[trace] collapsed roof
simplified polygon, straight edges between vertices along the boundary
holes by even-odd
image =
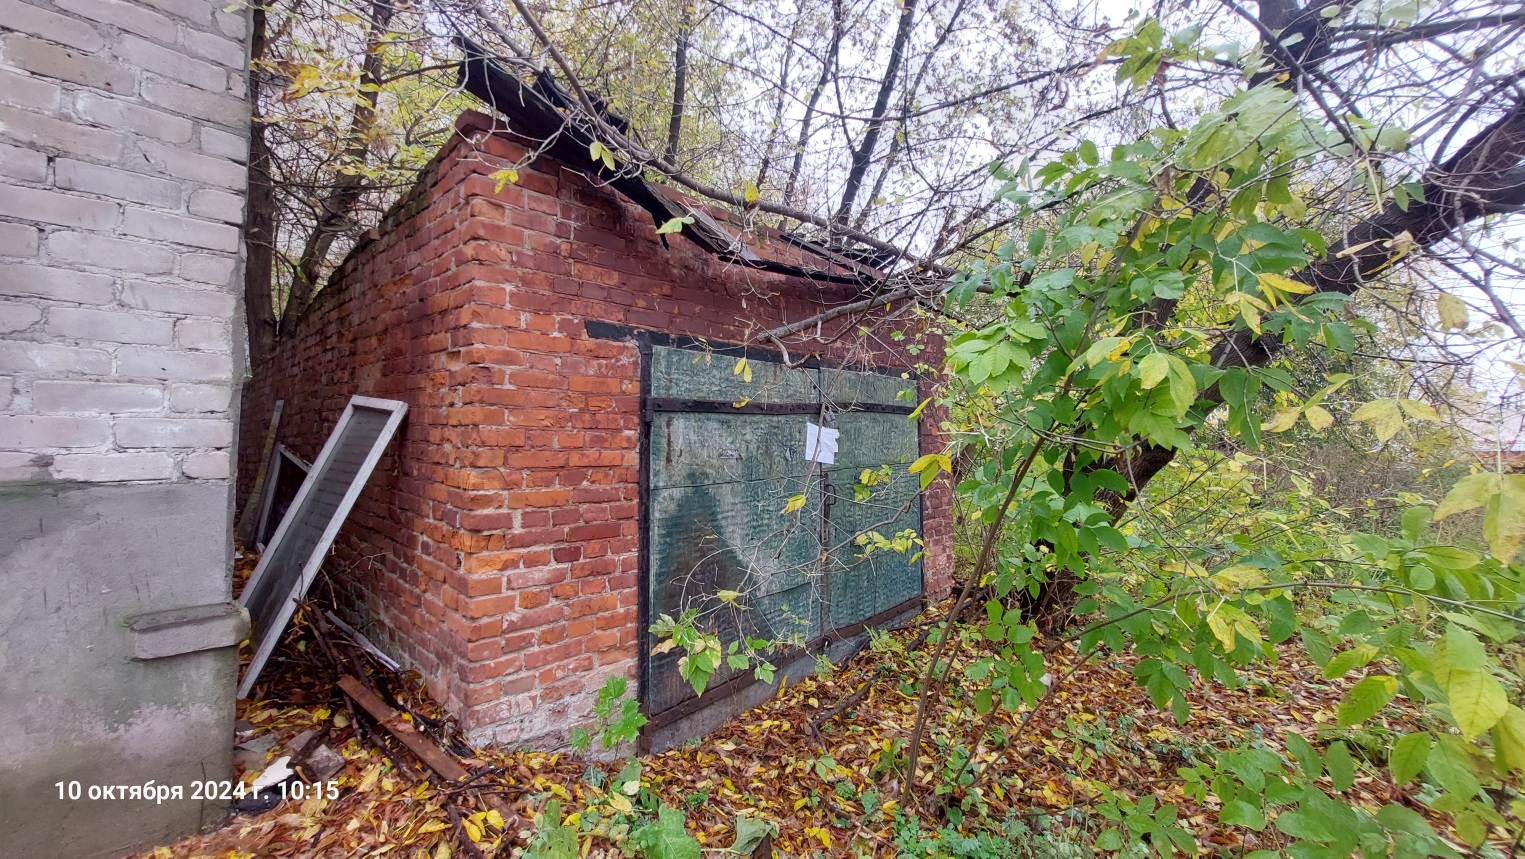
[[[481,45],[462,35],[456,39],[466,55],[458,67],[459,85],[506,119],[509,133],[526,140],[539,150],[568,165],[588,165],[580,169],[592,179],[613,188],[650,213],[657,227],[679,219],[682,234],[708,253],[737,264],[764,271],[825,283],[855,285],[866,292],[884,285],[885,270],[895,262],[892,255],[857,244],[833,249],[801,236],[779,231],[779,239],[827,262],[828,266],[811,266],[760,256],[704,209],[645,178],[640,167],[613,161],[613,166],[589,158],[590,147],[598,140],[568,114],[573,100],[547,72],[538,72],[530,84],[495,61]],[[627,128],[625,120],[607,113],[602,118],[615,128]]]

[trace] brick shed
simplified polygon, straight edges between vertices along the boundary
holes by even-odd
[[[407,401],[407,418],[341,533],[328,568],[348,619],[406,665],[417,670],[474,741],[553,747],[588,717],[596,691],[612,673],[637,678],[657,746],[698,733],[768,692],[744,677],[716,676],[702,710],[674,679],[674,656],[651,656],[649,620],[730,588],[757,595],[755,610],[713,620],[722,635],[771,633],[815,650],[916,608],[921,595],[947,592],[951,566],[949,493],[943,480],[921,494],[904,466],[917,454],[941,449],[929,416],[914,425],[904,415],[932,390],[913,368],[942,354],[904,319],[873,336],[831,337],[848,319],[824,326],[820,359],[794,368],[751,340],[762,331],[862,297],[853,287],[760,271],[701,249],[684,236],[656,236],[652,217],[619,192],[586,176],[587,163],[545,154],[502,188],[492,174],[525,158],[525,143],[483,114],[468,112],[419,182],[339,268],[308,314],[244,391],[240,485],[249,491],[274,400],[286,401],[278,438],[302,457],[313,458],[351,394]],[[921,560],[885,552],[863,560],[850,540],[860,526],[895,532],[910,522],[926,542]],[[823,422],[843,432],[836,466],[812,468],[803,458],[805,424]],[[758,254],[810,264],[808,255],[774,233],[724,224]],[[890,465],[891,481],[874,489],[880,512],[851,498],[860,467]],[[796,493],[808,496],[805,508],[786,517],[779,510]],[[838,558],[836,574],[822,575],[820,558]]]

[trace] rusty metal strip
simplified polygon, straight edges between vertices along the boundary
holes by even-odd
[[[645,336],[649,345],[715,354],[775,364],[784,362],[781,353],[774,349],[652,330],[599,320],[586,320],[585,331],[588,337],[601,340],[634,342]],[[913,367],[898,367],[887,365],[860,366],[852,363],[812,357],[791,365],[801,369],[843,369],[855,372],[903,378],[912,381],[922,379],[922,374]]]
[[[744,415],[753,414],[776,415],[818,415],[822,409],[821,403],[737,403],[700,399],[652,397],[646,401],[650,412],[713,413]],[[914,413],[914,407],[860,402],[831,404],[828,411],[839,412],[861,412],[906,415]]]

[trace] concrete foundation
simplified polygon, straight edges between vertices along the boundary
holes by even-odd
[[[246,627],[229,601],[228,553],[229,493],[226,483],[123,485],[45,483],[0,486],[0,688],[5,727],[0,732],[0,838],[5,856],[108,857],[166,841],[225,819],[223,804],[193,799],[193,782],[229,778],[234,714],[231,695],[237,672],[236,644]],[[142,786],[183,787],[182,799],[148,800],[89,798],[91,786]],[[60,799],[59,782],[79,781],[81,799]]]

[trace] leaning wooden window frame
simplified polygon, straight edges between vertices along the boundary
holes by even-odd
[[[272,527],[278,527],[297,497],[292,495],[284,508],[277,510],[283,486],[288,486],[292,474],[301,474],[297,480],[298,489],[312,469],[311,464],[297,456],[286,445],[277,444],[270,460],[253,539],[254,546],[263,553],[274,537]]]
[[[251,608],[252,636],[256,649],[238,691],[239,698],[248,696],[301,599],[311,585],[338,532],[405,415],[406,403],[353,395],[326,442],[240,596],[239,604]],[[320,489],[334,463],[335,453],[347,439],[346,434],[359,411],[382,412],[386,416],[336,504],[328,512],[323,529],[300,564],[300,573],[292,580],[293,564],[299,557],[284,559],[284,545],[307,512],[308,503]],[[291,581],[282,600],[278,589],[286,580]]]

